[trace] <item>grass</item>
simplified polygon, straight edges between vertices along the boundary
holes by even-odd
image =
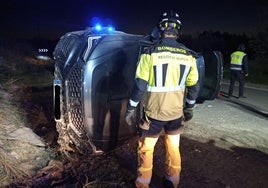
[[[249,74],[248,81],[252,83],[254,83],[268,85],[268,58],[263,58],[261,59],[257,59],[254,61],[250,61],[249,64]]]
[[[0,173],[0,185],[4,182],[11,180],[12,180],[25,177],[27,176],[22,169],[18,168],[19,164],[19,162],[14,158],[9,158],[11,157],[10,155],[6,155],[6,148],[0,148],[0,164],[2,167],[3,171],[4,172]]]
[[[53,66],[53,61],[47,62],[34,59],[30,52],[31,51],[30,46],[24,46],[24,51],[28,48],[28,53],[23,53],[22,50],[18,49],[12,45],[8,46],[0,46],[0,186],[7,185],[16,180],[27,176],[25,172],[20,165],[21,161],[12,155],[12,148],[8,147],[10,143],[7,141],[6,134],[13,131],[22,126],[30,126],[27,117],[26,109],[21,107],[21,100],[29,100],[27,92],[29,88],[42,86],[52,84],[52,74],[47,73],[46,66]],[[44,118],[44,111],[38,107],[33,107],[31,114],[37,125],[38,123],[44,124],[48,122]]]
[[[258,84],[264,85],[268,86],[268,58],[264,58],[260,59],[261,58],[254,60],[249,60],[249,75],[245,79],[247,83]],[[229,80],[230,78],[230,72],[229,67],[224,67],[224,69],[223,78]]]
[[[0,185],[3,185],[15,179],[22,178],[26,176],[26,175],[23,170],[19,168],[19,163],[16,158],[9,154],[11,153],[10,149],[8,146],[6,139],[6,133],[12,131],[25,124],[25,119],[23,118],[24,112],[20,111],[13,103],[9,101],[10,97],[10,96],[5,93],[1,98],[0,101],[0,155]],[[3,92],[0,93],[3,94]]]

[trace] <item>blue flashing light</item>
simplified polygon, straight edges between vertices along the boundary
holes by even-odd
[[[112,26],[104,27],[100,24],[96,24],[93,28],[94,31],[100,33],[98,32],[105,33],[113,33],[115,30],[116,29]]]
[[[96,24],[94,27],[95,30],[97,31],[101,31],[102,30],[102,26],[100,24]]]
[[[112,26],[108,26],[107,28],[108,32],[114,32],[115,30],[116,29]]]
[[[115,27],[113,27],[112,23],[111,25],[111,21],[107,20],[108,19],[104,20],[103,20],[97,17],[93,17],[95,18],[92,18],[91,23],[93,32],[98,33],[113,33],[115,31]]]

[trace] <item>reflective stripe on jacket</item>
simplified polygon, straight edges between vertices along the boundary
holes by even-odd
[[[170,38],[165,38],[157,45],[150,48],[141,55],[136,71],[136,80],[143,80],[138,83],[147,83],[146,92],[143,98],[143,104],[146,115],[152,118],[163,121],[167,121],[179,118],[183,115],[183,106],[185,87],[194,87],[198,82],[198,71],[195,58],[185,46],[179,43],[174,39]],[[195,90],[192,90],[193,94],[188,96],[194,96],[190,99],[187,100],[194,104],[199,89]],[[136,88],[142,88],[141,86]]]

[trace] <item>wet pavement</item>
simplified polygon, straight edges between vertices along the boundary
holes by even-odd
[[[246,98],[238,98],[238,83],[235,84],[235,88],[234,90],[233,97],[229,98],[228,97],[229,82],[228,81],[224,81],[221,83],[221,87],[219,95],[219,99],[227,100],[228,101],[242,106],[254,112],[264,116],[268,118],[268,86],[264,85],[251,84],[247,83],[245,85],[244,94]]]

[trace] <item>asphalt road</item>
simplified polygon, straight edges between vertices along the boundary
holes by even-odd
[[[268,118],[268,86],[263,85],[259,85],[246,83],[245,86],[244,94],[247,98],[237,98],[238,94],[238,83],[236,83],[233,95],[235,96],[231,98],[227,98],[228,93],[229,85],[228,81],[223,81],[221,84],[221,90],[220,88],[219,98],[222,99],[227,100],[233,103],[238,104],[254,112],[264,116]]]

